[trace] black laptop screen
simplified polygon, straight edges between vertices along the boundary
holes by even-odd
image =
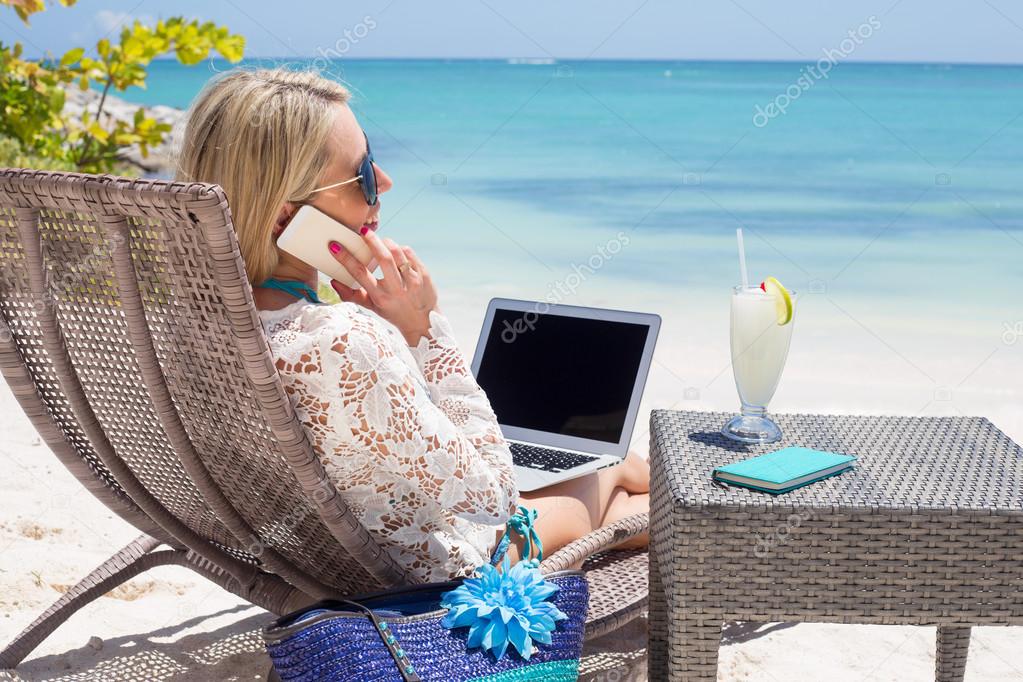
[[[649,327],[642,324],[586,319],[560,315],[497,309],[490,329],[476,379],[485,391],[501,424],[612,443],[620,442],[630,401],[641,363]]]

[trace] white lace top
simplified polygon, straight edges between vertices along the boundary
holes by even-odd
[[[282,382],[327,472],[352,511],[387,552],[407,567],[418,581],[439,581],[470,574],[478,566],[487,562],[497,536],[516,507],[518,495],[510,452],[484,391],[479,387],[455,342],[447,319],[437,311],[430,312],[430,333],[411,348],[394,325],[353,303],[315,304],[300,299],[282,309],[259,311]]]

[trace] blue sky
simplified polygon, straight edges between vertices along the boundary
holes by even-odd
[[[49,9],[25,29],[9,9],[0,13],[0,41],[22,40],[31,56],[47,50],[59,53],[75,45],[93,45],[98,38],[118,31],[121,23],[134,17],[145,21],[176,14],[220,22],[247,36],[249,57],[294,57],[336,53],[349,58],[399,57],[646,58],[654,59],[817,60],[825,49],[838,49],[844,39],[874,18],[878,26],[845,57],[845,61],[906,61],[1023,63],[1023,5],[1009,0],[724,0],[624,0],[599,2],[532,0],[454,0],[430,3],[413,0],[374,0],[357,4],[309,0],[287,3],[258,0],[81,0],[74,8],[61,8],[52,0]]]

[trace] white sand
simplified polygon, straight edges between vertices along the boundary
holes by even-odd
[[[985,335],[949,335],[923,343],[909,335],[900,337],[897,321],[870,319],[868,311],[859,312],[871,329],[829,312],[823,301],[818,304],[818,323],[797,328],[790,363],[774,406],[781,411],[986,415],[1017,441],[1023,441],[1018,377],[1023,376],[1023,344],[997,345],[998,328]],[[269,663],[262,651],[257,631],[270,617],[182,568],[155,569],[85,608],[48,638],[17,671],[28,680],[264,680]],[[39,439],[4,384],[0,389],[0,414],[4,415],[0,450],[0,586],[0,642],[6,643],[72,584],[138,534],[102,506],[67,473]],[[720,656],[719,680],[900,680],[933,680],[934,632],[932,628],[812,625],[729,627]],[[703,331],[727,329],[724,310],[711,306],[681,315],[666,314],[659,351],[634,439],[637,450],[646,451],[648,409],[655,407],[732,410],[736,400],[721,335]],[[645,620],[590,647],[584,665],[588,679],[606,682],[645,678]],[[1023,680],[1023,666],[1017,654],[1022,628],[976,628],[966,678],[973,681]],[[464,348],[471,352],[488,292],[447,297],[445,306]],[[671,302],[652,300],[637,308],[671,311]]]

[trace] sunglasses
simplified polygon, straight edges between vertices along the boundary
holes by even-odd
[[[358,175],[350,179],[320,187],[311,191],[313,193],[358,182],[362,189],[366,201],[369,206],[375,206],[378,200],[377,181],[374,166],[374,160],[365,131],[364,136],[366,143],[366,153],[361,162],[358,171]]]

